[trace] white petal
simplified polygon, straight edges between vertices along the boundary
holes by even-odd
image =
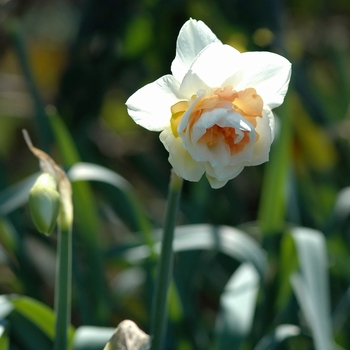
[[[262,98],[265,105],[272,109],[282,104],[285,95],[287,91],[291,73],[291,64],[288,60],[281,56],[270,52],[246,52],[241,55],[243,70],[243,74],[241,82],[234,88],[237,90],[243,90],[250,87],[255,88],[257,92]]]
[[[224,167],[228,165],[230,160],[230,151],[228,145],[222,141],[218,141],[216,145],[209,148],[207,145],[200,145],[202,146],[197,145],[195,150],[196,154],[201,156],[201,160],[210,164],[211,167],[216,168],[220,168]]]
[[[254,129],[253,125],[247,120],[243,117],[237,112],[233,110],[229,110],[225,118],[220,119],[217,123],[220,127],[232,127],[236,129],[239,129],[243,131],[250,131]]]
[[[276,119],[276,115],[268,108],[264,108],[263,113],[264,116],[264,112],[268,117],[269,121],[269,126],[271,130],[271,143],[272,143],[275,137],[275,136],[278,132],[278,124],[277,126],[278,120]]]
[[[206,169],[207,175],[208,175],[215,178],[220,181],[227,181],[232,179],[239,175],[242,171],[244,169],[245,163],[243,162],[244,163],[240,163],[233,166],[228,166],[220,169],[214,168],[208,163],[206,165]]]
[[[210,88],[217,88],[222,86],[229,78],[233,86],[237,85],[241,79],[241,54],[239,51],[228,45],[224,45],[220,43],[214,43],[207,46],[206,48],[202,50],[193,63],[190,70],[192,74],[197,74],[200,79]]]
[[[228,181],[229,180],[222,181],[218,180],[218,179],[207,174],[206,175],[207,179],[210,184],[210,186],[214,189],[218,189],[223,187]]]
[[[254,147],[255,135],[253,130],[251,137],[251,142],[247,145],[246,145],[242,151],[234,155],[230,158],[230,166],[235,166],[238,164],[250,162],[252,161],[254,153]]]
[[[213,93],[212,89],[208,87],[206,83],[201,80],[199,76],[191,71],[188,71],[183,80],[180,86],[179,92],[183,95],[187,97],[189,99],[195,94],[197,94],[199,90],[204,92],[209,95]]]
[[[176,50],[176,55],[174,60],[172,63],[171,70],[175,78],[180,82],[181,82],[183,78],[189,69],[193,61],[199,53],[201,51],[208,45],[214,42],[221,42],[215,35],[202,21],[198,21],[191,19],[183,25],[180,31],[177,39]]]
[[[258,141],[254,144],[252,160],[246,166],[252,166],[259,165],[269,160],[269,154],[272,141],[273,137],[272,131],[270,125],[270,119],[274,117],[270,110],[267,114],[264,110],[262,118],[257,118],[257,122],[256,131],[259,135]]]
[[[208,157],[208,161],[213,168],[220,168],[228,166],[228,165],[230,161],[230,150],[227,144],[221,140],[218,141],[216,145],[211,148],[210,151],[210,156]]]
[[[179,84],[172,75],[167,75],[160,78],[154,82],[146,85],[134,93],[126,102],[128,113],[134,120],[138,124],[151,131],[160,131],[170,124],[171,112],[171,106],[178,102],[182,98],[178,91],[179,91]]]
[[[206,130],[217,124],[222,127],[228,126],[239,127],[239,119],[235,124],[231,123],[227,126],[225,122],[229,111],[224,108],[216,108],[212,110],[205,111],[194,125],[192,129],[191,136],[191,142],[195,143],[205,134]],[[224,121],[221,124],[220,121]],[[238,116],[240,114],[236,113]]]
[[[191,132],[180,133],[180,135],[186,148],[194,160],[200,162],[206,162],[210,163],[210,166],[216,169],[220,169],[229,166],[234,166],[241,163],[249,162],[252,160],[254,143],[255,143],[255,131],[253,125],[250,123],[237,112],[223,108],[217,108],[213,110],[204,112],[198,120],[193,126]],[[205,132],[215,124],[221,127],[233,127],[238,133],[241,131],[246,131],[251,132],[251,140],[250,144],[246,145],[242,151],[234,155],[231,155],[229,146],[221,139],[214,145],[210,147],[197,141],[205,134]]]
[[[205,144],[197,142],[205,133],[207,129],[211,128],[215,124],[222,118],[225,118],[227,114],[227,109],[219,108],[210,111],[204,112],[197,122],[193,126],[192,130],[188,130],[184,133],[180,133],[183,143],[193,159],[198,162],[210,162],[214,166],[223,166],[229,164],[229,147],[223,142],[218,142],[215,146],[209,147]],[[178,130],[181,130],[180,126]]]
[[[169,161],[173,168],[176,174],[188,181],[199,181],[205,171],[203,164],[197,162],[192,158],[187,150],[183,146],[182,142],[181,137],[175,138],[170,128],[166,128],[160,135],[160,139],[169,153]]]
[[[255,142],[256,137],[254,128],[252,124],[244,118],[237,112],[231,111],[225,120],[218,122],[218,125],[222,127],[234,127],[238,131],[246,131],[250,132],[250,143],[246,145],[242,151],[231,156],[230,157],[230,161],[228,165],[231,166],[235,166],[238,164],[246,163],[251,161],[253,156],[253,150]]]
[[[201,90],[199,91],[197,91],[197,97],[193,100],[191,105],[190,106],[187,110],[182,117],[178,126],[178,133],[181,134],[187,127],[189,122],[189,118],[191,114],[193,109],[196,105],[198,101],[202,99],[205,95],[205,91]]]

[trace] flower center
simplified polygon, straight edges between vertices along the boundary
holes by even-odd
[[[205,134],[198,140],[199,143],[203,143],[210,147],[214,146],[221,140],[229,146],[231,155],[241,152],[247,144],[249,144],[250,140],[249,131],[241,131],[241,135],[236,133],[235,128],[231,127],[222,127],[215,125],[207,129]]]
[[[255,88],[248,88],[238,92],[233,90],[232,86],[228,85],[223,88],[217,88],[212,96],[202,98],[195,102],[197,95],[192,96],[191,101],[180,101],[171,107],[172,118],[170,119],[172,131],[175,137],[179,137],[178,128],[181,119],[188,109],[191,107],[188,123],[186,130],[190,133],[196,122],[201,118],[204,112],[213,110],[217,108],[223,108],[228,110],[232,110],[238,113],[249,122],[255,128],[257,124],[256,118],[262,117],[263,102],[261,97],[257,94]],[[250,132],[233,127],[227,126],[223,127],[216,124],[206,129],[206,132],[199,138],[198,142],[211,147],[215,146],[220,141],[225,142],[229,147],[231,155],[241,152],[250,141]],[[256,132],[255,142],[258,140],[259,136]],[[191,102],[196,104],[191,106],[191,105]]]

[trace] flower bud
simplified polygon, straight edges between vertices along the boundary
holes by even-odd
[[[47,173],[44,173],[40,175],[31,189],[29,195],[29,203],[30,213],[33,221],[38,231],[47,235],[51,233],[56,223],[60,208],[60,196],[57,190],[57,186],[55,178],[51,175]]]

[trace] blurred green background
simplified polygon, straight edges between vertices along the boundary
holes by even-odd
[[[0,294],[27,295],[53,308],[56,236],[45,237],[37,233],[30,219],[28,207],[9,203],[17,195],[16,185],[38,171],[38,163],[26,147],[21,129],[28,129],[35,146],[47,152],[68,171],[78,161],[104,166],[128,181],[104,174],[100,182],[77,182],[73,184],[75,210],[73,280],[73,326],[90,325],[114,327],[123,319],[131,318],[147,332],[155,262],[154,255],[142,259],[142,253],[130,249],[145,244],[152,245],[152,230],[162,227],[170,169],[167,152],[155,134],[136,125],[126,112],[125,101],[135,90],[169,72],[179,29],[191,17],[205,22],[220,39],[242,51],[268,50],[288,57],[293,66],[292,80],[285,104],[276,111],[281,132],[272,148],[270,162],[258,167],[247,168],[220,190],[212,190],[205,179],[184,185],[179,221],[180,225],[206,224],[211,228],[221,225],[233,226],[244,231],[268,258],[251,326],[236,345],[225,349],[322,349],[313,343],[314,331],[293,293],[289,278],[298,265],[289,229],[295,226],[316,229],[326,243],[327,281],[334,337],[340,349],[350,349],[349,319],[350,305],[350,233],[349,229],[350,195],[346,190],[350,182],[350,109],[350,2],[346,0],[289,0],[143,0],[5,0],[0,2]],[[166,349],[211,349],[215,343],[215,333],[224,287],[241,262],[238,251],[229,256],[214,243],[206,250],[196,246],[176,254],[175,269],[176,288],[171,299],[170,325]],[[279,341],[275,347],[256,347],[262,338],[284,323],[300,327],[302,335]],[[29,321],[19,314],[3,320],[12,325],[8,333],[13,349],[30,349],[16,332],[16,327],[28,326],[29,334],[34,334]]]

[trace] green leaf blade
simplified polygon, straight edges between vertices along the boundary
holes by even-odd
[[[243,341],[249,335],[253,323],[253,319],[257,296],[259,288],[260,278],[258,273],[254,266],[248,263],[244,263],[237,269],[228,282],[220,299],[220,311],[217,324],[216,333],[216,342],[215,349],[219,350],[234,349],[239,349]]]
[[[291,278],[292,286],[297,298],[305,318],[312,332],[316,350],[328,350],[332,348],[333,338],[330,311],[330,303],[327,256],[325,239],[321,232],[312,229],[304,228],[293,228],[291,234],[294,240],[299,261],[300,271],[295,273]]]

